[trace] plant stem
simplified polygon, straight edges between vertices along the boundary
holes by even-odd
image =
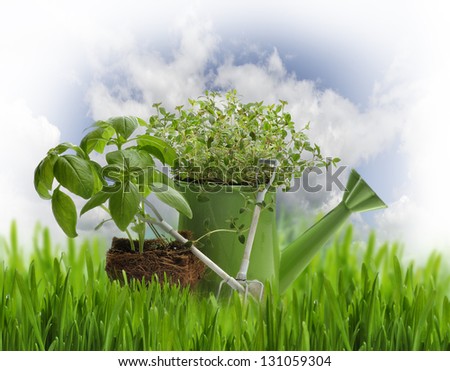
[[[226,232],[237,233],[237,231],[236,230],[224,229],[218,229],[206,233],[199,238],[191,242],[198,242],[204,238],[214,233],[221,232]]]
[[[125,231],[128,237],[130,242],[130,246],[132,250],[132,251],[136,251],[135,250],[133,239],[128,229],[125,229]],[[144,251],[140,251],[141,253]]]

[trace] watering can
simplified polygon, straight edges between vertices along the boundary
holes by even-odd
[[[297,278],[324,244],[346,221],[353,212],[360,212],[385,208],[386,204],[380,199],[354,169],[350,174],[342,200],[337,206],[281,251],[279,247],[276,223],[276,213],[274,208],[267,207],[261,212],[252,250],[248,272],[248,277],[277,286],[280,293],[284,292]],[[225,232],[207,233],[216,230],[229,229],[232,225],[243,230],[250,225],[252,213],[246,211],[246,198],[255,197],[256,191],[250,187],[238,186],[218,186],[207,189],[188,183],[179,182],[179,188],[190,205],[194,216],[191,220],[180,214],[178,230],[192,230],[195,239],[208,234],[199,244],[200,250],[233,277],[238,272],[244,248],[245,231],[241,234]],[[204,279],[202,285],[205,289],[216,290],[221,278],[210,271]],[[267,192],[265,200],[266,205],[276,205],[276,192]]]

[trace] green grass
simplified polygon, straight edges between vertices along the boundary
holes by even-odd
[[[341,234],[331,246],[318,255],[289,291],[282,296],[268,290],[261,304],[253,302],[243,303],[237,294],[232,296],[229,303],[218,303],[213,295],[204,295],[169,285],[131,283],[124,285],[109,281],[104,271],[104,254],[107,243],[70,241],[64,253],[56,253],[47,230],[37,232],[31,256],[26,260],[20,251],[16,228],[13,224],[9,241],[2,240],[0,250],[0,350],[7,350],[450,350],[450,275],[441,264],[441,257],[434,253],[423,266],[405,265],[401,262],[399,248],[395,245],[377,245],[373,234],[365,245],[354,243],[350,226]],[[281,231],[281,240],[289,240],[291,231],[286,228]]]

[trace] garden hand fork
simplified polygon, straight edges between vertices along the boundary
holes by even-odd
[[[170,224],[165,221],[161,215],[153,205],[153,204],[143,197],[142,200],[152,211],[157,219],[140,217],[140,219],[144,221],[149,225],[156,225],[158,226],[173,237],[178,241],[184,244],[189,244],[190,249],[192,253],[208,267],[221,277],[223,281],[222,282],[227,284],[233,289],[243,294],[245,293],[244,287],[235,279],[229,275],[208,257],[195,247],[193,243],[189,241],[176,231]]]
[[[273,182],[275,178],[278,165],[278,161],[274,159],[260,159],[258,164],[269,166],[272,171],[270,178],[264,189],[258,192],[256,199],[256,204],[254,209],[251,223],[239,271],[236,277],[236,281],[240,283],[244,288],[245,292],[244,294],[246,298],[249,292],[257,299],[261,300],[264,292],[264,284],[257,280],[247,280],[247,274],[250,262],[250,257],[252,249],[262,205],[266,194]],[[218,296],[219,296],[223,285],[226,281],[222,281],[219,286]]]

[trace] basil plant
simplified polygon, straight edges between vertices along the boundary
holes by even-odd
[[[68,237],[77,237],[78,212],[72,196],[78,196],[87,201],[79,212],[80,216],[92,209],[99,207],[108,213],[109,219],[101,220],[96,230],[106,222],[111,221],[122,231],[126,232],[131,241],[131,230],[138,234],[140,249],[142,251],[146,230],[144,200],[152,193],[164,203],[191,218],[192,214],[190,207],[181,194],[176,190],[167,175],[156,167],[155,159],[163,164],[173,166],[177,153],[164,141],[148,134],[140,133],[139,127],[148,125],[140,118],[129,116],[123,116],[95,122],[79,144],[63,143],[49,150],[46,156],[36,167],[34,175],[34,187],[41,198],[51,200],[52,211],[58,224]]]

